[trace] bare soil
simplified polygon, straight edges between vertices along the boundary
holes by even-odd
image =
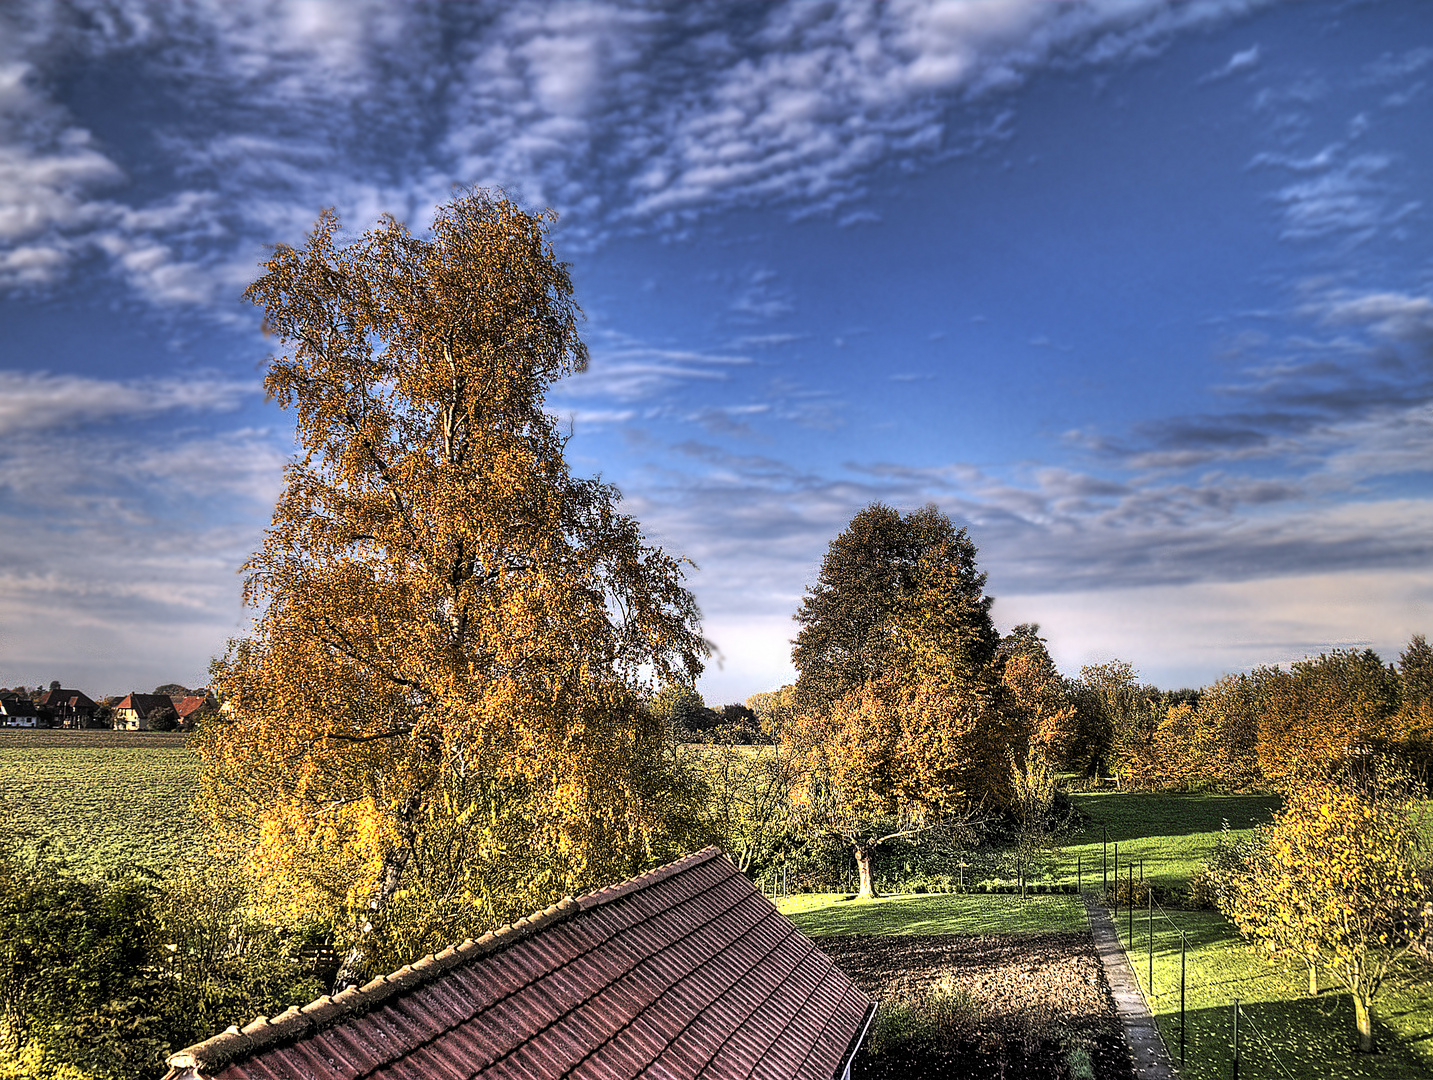
[[[1104,973],[1088,932],[1049,932],[1036,934],[824,937],[817,944],[877,1001],[921,999],[942,981],[969,994],[976,1006],[972,1017],[949,1039],[928,1039],[876,1057],[863,1048],[854,1062],[852,1075],[870,1080],[959,1077],[963,1080],[1064,1080],[1072,1076],[1070,1049],[1082,1047],[1098,1080],[1132,1080],[1132,1070]]]

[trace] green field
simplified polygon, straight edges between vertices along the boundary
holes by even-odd
[[[1353,1011],[1349,995],[1328,987],[1315,999],[1308,998],[1306,969],[1274,964],[1246,943],[1229,921],[1216,912],[1169,909],[1154,919],[1154,989],[1149,990],[1149,913],[1135,910],[1132,962],[1175,1062],[1179,1062],[1179,931],[1186,935],[1185,999],[1187,1023],[1184,1076],[1193,1080],[1222,1080],[1232,1073],[1232,1002],[1238,997],[1242,1007],[1240,1076],[1245,1080],[1288,1080],[1288,1076],[1402,1080],[1433,1075],[1433,986],[1427,966],[1408,964],[1374,1008],[1385,1052],[1371,1057],[1353,1054]],[[1063,850],[1062,863],[1079,853],[1096,874],[1085,881],[1098,885],[1104,826],[1112,843],[1119,842],[1121,862],[1143,859],[1144,876],[1177,895],[1213,849],[1225,819],[1239,836],[1270,820],[1280,804],[1275,796],[1103,792],[1075,794],[1074,801],[1095,822]],[[1123,939],[1128,935],[1128,915],[1123,908],[1115,921]]]
[[[802,894],[777,898],[776,907],[810,937],[842,935],[889,934],[981,934],[1084,930],[1088,926],[1082,902],[1074,895],[1035,895],[1023,901],[1011,895],[898,895],[858,900],[841,894]]]
[[[114,867],[130,862],[161,871],[194,852],[199,844],[192,809],[199,762],[186,748],[187,735],[151,732],[80,731],[0,731],[0,795],[12,829],[22,835],[44,841],[78,873],[97,876]]]
[[[1090,827],[1072,837],[1059,858],[1070,878],[1078,856],[1084,866],[1086,888],[1099,881],[1103,858],[1113,861],[1114,845],[1118,843],[1121,874],[1129,859],[1135,862],[1137,879],[1142,865],[1143,876],[1162,888],[1181,891],[1186,888],[1190,877],[1209,856],[1220,837],[1224,820],[1237,836],[1247,836],[1255,826],[1269,823],[1281,803],[1277,796],[1104,791],[1073,794],[1073,803],[1093,821]],[[1104,836],[1108,835],[1109,849],[1106,856]]]

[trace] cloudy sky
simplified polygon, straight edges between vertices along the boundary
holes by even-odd
[[[651,537],[697,564],[689,576],[720,654],[700,684],[709,702],[733,701],[789,680],[790,618],[829,541],[864,504],[939,504],[976,539],[1000,626],[1039,621],[1063,670],[1120,656],[1160,685],[1199,685],[1227,672],[1357,643],[1394,656],[1413,632],[1433,630],[1433,7],[1424,0],[994,0],[543,4],[15,0],[0,7],[0,685],[60,681],[99,694],[202,681],[209,657],[247,625],[235,569],[261,539],[292,444],[291,419],[264,401],[260,380],[269,348],[240,296],[269,243],[299,243],[321,208],[334,205],[355,234],[389,211],[420,231],[455,184],[501,186],[528,206],[558,210],[557,253],[571,263],[593,364],[554,390],[575,470],[616,482]]]

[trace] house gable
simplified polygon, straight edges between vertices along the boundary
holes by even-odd
[[[270,1080],[274,1075],[313,1076],[329,1080],[454,1075],[489,1078],[649,1078],[774,1076],[830,1080],[846,1071],[875,1007],[839,968],[772,906],[716,848],[710,848],[653,872],[551,908],[356,988],[216,1036],[171,1057],[168,1080]]]

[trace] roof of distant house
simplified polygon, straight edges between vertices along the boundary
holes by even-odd
[[[98,710],[97,704],[81,691],[66,689],[49,690],[41,696],[39,700],[40,704],[48,708],[68,707],[72,709]]]
[[[146,716],[153,711],[163,708],[173,708],[173,703],[169,697],[165,695],[134,693],[130,693],[116,706],[117,710],[133,709],[141,715]]]
[[[19,695],[5,694],[0,696],[0,713],[11,716],[37,716],[38,712],[35,704],[29,699]]]
[[[277,1075],[332,1080],[435,1077],[601,1080],[703,1076],[712,1080],[758,1075],[823,1080],[843,1075],[875,1010],[871,1001],[813,942],[802,934],[714,847],[657,870],[553,907],[368,983],[226,1032],[171,1056],[168,1080],[270,1080]]]
[[[191,714],[206,706],[217,707],[212,697],[207,694],[186,696],[175,705],[176,714],[180,720],[187,720]]]

